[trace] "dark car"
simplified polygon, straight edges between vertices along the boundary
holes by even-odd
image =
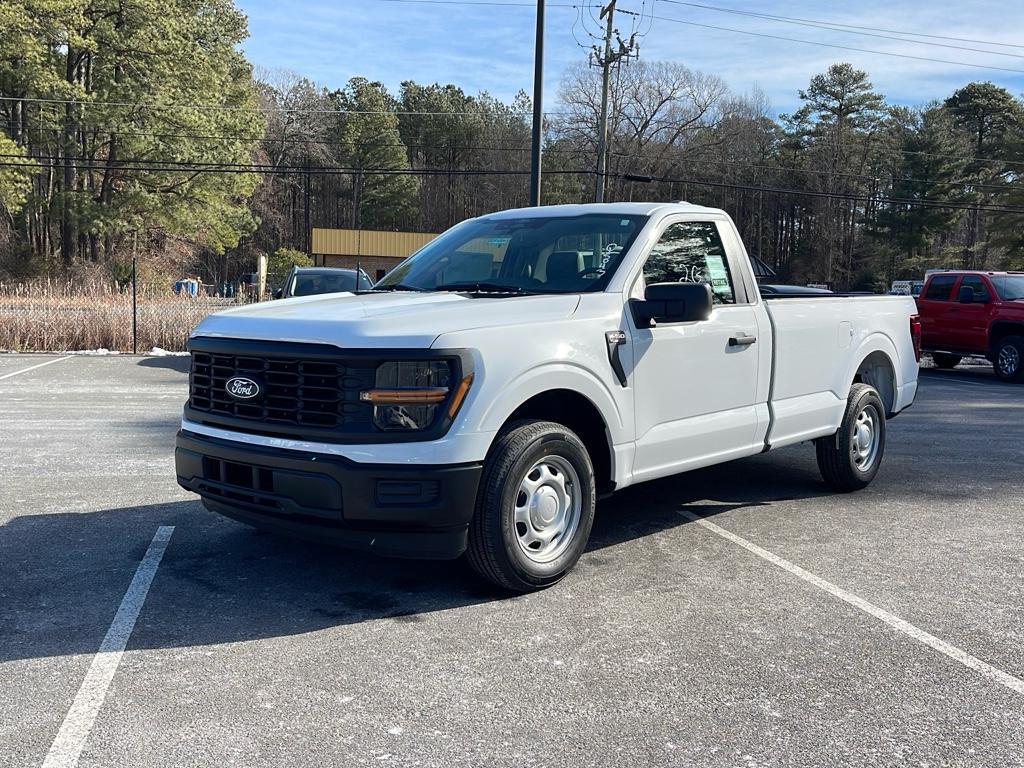
[[[372,289],[372,283],[365,271],[345,268],[311,267],[294,267],[289,274],[284,287],[279,293],[278,298],[286,298],[342,292],[352,292]]]

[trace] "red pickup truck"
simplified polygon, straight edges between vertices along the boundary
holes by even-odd
[[[967,355],[984,356],[992,362],[997,376],[1004,381],[1024,381],[1024,272],[943,271],[931,274],[917,300],[922,328],[922,348],[931,353],[938,368],[953,368]]]

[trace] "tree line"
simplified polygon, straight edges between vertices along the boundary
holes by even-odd
[[[286,72],[254,72],[237,47],[247,36],[245,17],[227,0],[11,0],[0,12],[0,276],[77,274],[89,270],[122,277],[133,254],[160,275],[200,274],[216,283],[252,270],[255,254],[307,252],[311,226],[439,231],[471,215],[527,204],[531,108],[523,92],[508,101],[448,84],[403,83],[394,91],[359,76],[335,90]],[[736,221],[751,252],[776,269],[782,281],[828,283],[840,288],[881,289],[893,279],[917,276],[930,267],[1021,268],[1024,233],[1024,101],[990,82],[969,82],[942,100],[913,107],[890,105],[864,72],[842,62],[811,78],[793,113],[775,117],[761,94],[735,94],[721,79],[674,63],[642,60],[618,67],[612,80],[607,176],[595,176],[600,93],[597,72],[581,63],[567,71],[545,121],[543,202],[588,202],[602,183],[608,200],[685,200],[726,209]]]

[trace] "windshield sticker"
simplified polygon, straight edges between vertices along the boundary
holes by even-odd
[[[494,237],[496,238],[491,238],[488,242],[493,245],[505,245],[509,243],[511,239],[510,237]]]

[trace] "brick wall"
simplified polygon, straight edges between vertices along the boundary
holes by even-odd
[[[355,268],[358,264],[372,280],[377,280],[404,260],[400,258],[369,256],[358,257],[345,255],[316,255],[315,262],[318,266],[350,268]]]

